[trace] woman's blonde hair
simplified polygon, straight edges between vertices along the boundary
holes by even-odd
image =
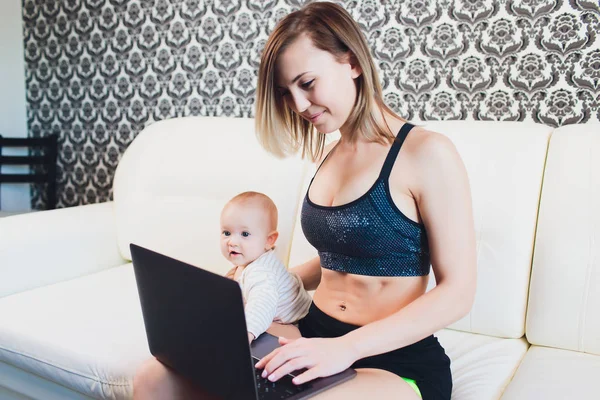
[[[328,2],[315,2],[287,15],[278,23],[269,37],[262,53],[258,74],[255,123],[258,139],[266,150],[280,157],[293,154],[302,148],[302,157],[308,155],[313,162],[321,156],[325,143],[325,135],[318,133],[311,123],[292,111],[286,104],[282,96],[276,88],[276,63],[279,56],[299,37],[304,34],[310,38],[315,47],[330,53],[340,62],[348,57],[363,71],[355,80],[357,88],[357,98],[353,109],[346,122],[352,135],[349,139],[353,142],[359,137],[372,141],[383,143],[390,143],[395,138],[387,125],[377,122],[373,108],[373,103],[381,110],[396,115],[383,101],[382,90],[376,68],[367,43],[359,27],[346,10],[336,4]]]

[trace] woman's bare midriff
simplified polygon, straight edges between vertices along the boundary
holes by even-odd
[[[387,317],[398,311],[426,292],[428,276],[406,277],[375,277],[351,274],[322,269],[321,281],[313,297],[313,301],[318,308],[335,319],[350,324],[361,326]]]

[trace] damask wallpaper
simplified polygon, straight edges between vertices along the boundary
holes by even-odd
[[[55,132],[60,134],[58,207],[108,201],[113,175],[121,154],[143,127],[157,120],[190,115],[253,117],[256,77],[260,54],[269,32],[283,15],[302,6],[305,0],[23,0],[23,13],[29,136],[44,136]],[[361,25],[379,67],[387,103],[404,117],[414,120],[458,119],[534,121],[554,126],[600,120],[600,6],[597,0],[357,0],[339,1]],[[44,208],[43,191],[33,188],[33,208]]]

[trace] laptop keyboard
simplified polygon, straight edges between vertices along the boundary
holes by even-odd
[[[260,377],[263,371],[262,369],[255,369],[255,377],[257,386],[258,398],[260,400],[266,400],[285,399],[304,391],[308,389],[311,385],[307,383],[300,385],[295,385],[292,381],[292,375],[287,375],[281,378],[276,382],[272,382],[265,378]]]

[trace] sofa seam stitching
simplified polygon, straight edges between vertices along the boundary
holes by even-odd
[[[525,309],[524,332],[524,336],[528,343],[532,345],[527,335],[528,318],[532,293],[532,282],[534,274],[534,270],[536,257],[536,251],[540,222],[542,203],[542,197],[544,193],[544,187],[546,183],[547,176],[548,160],[554,134],[554,131],[551,131],[547,138],[545,155],[543,165],[537,204],[537,210],[533,232],[531,254],[528,279]]]
[[[57,365],[50,362],[35,357],[25,353],[22,353],[2,347],[0,345],[0,350],[1,350],[39,362],[59,369],[72,374],[79,376],[83,378],[89,379],[99,383],[104,384],[116,386],[128,386],[130,383],[121,383],[106,381],[96,377],[86,375],[80,372],[74,371],[62,366]],[[11,361],[3,360],[3,362],[9,363]]]
[[[589,296],[590,283],[593,267],[593,221],[589,230],[592,232],[588,240],[588,262],[585,279],[585,284],[581,307],[581,314],[579,322],[578,349],[580,351],[585,352],[584,340],[585,341],[586,312]],[[590,195],[588,200],[592,203],[591,198],[593,194],[592,190],[593,186],[592,175],[592,171],[590,167],[589,176],[589,181]],[[593,162],[592,151],[593,146],[589,146],[590,165]],[[592,221],[593,217],[588,220]]]

